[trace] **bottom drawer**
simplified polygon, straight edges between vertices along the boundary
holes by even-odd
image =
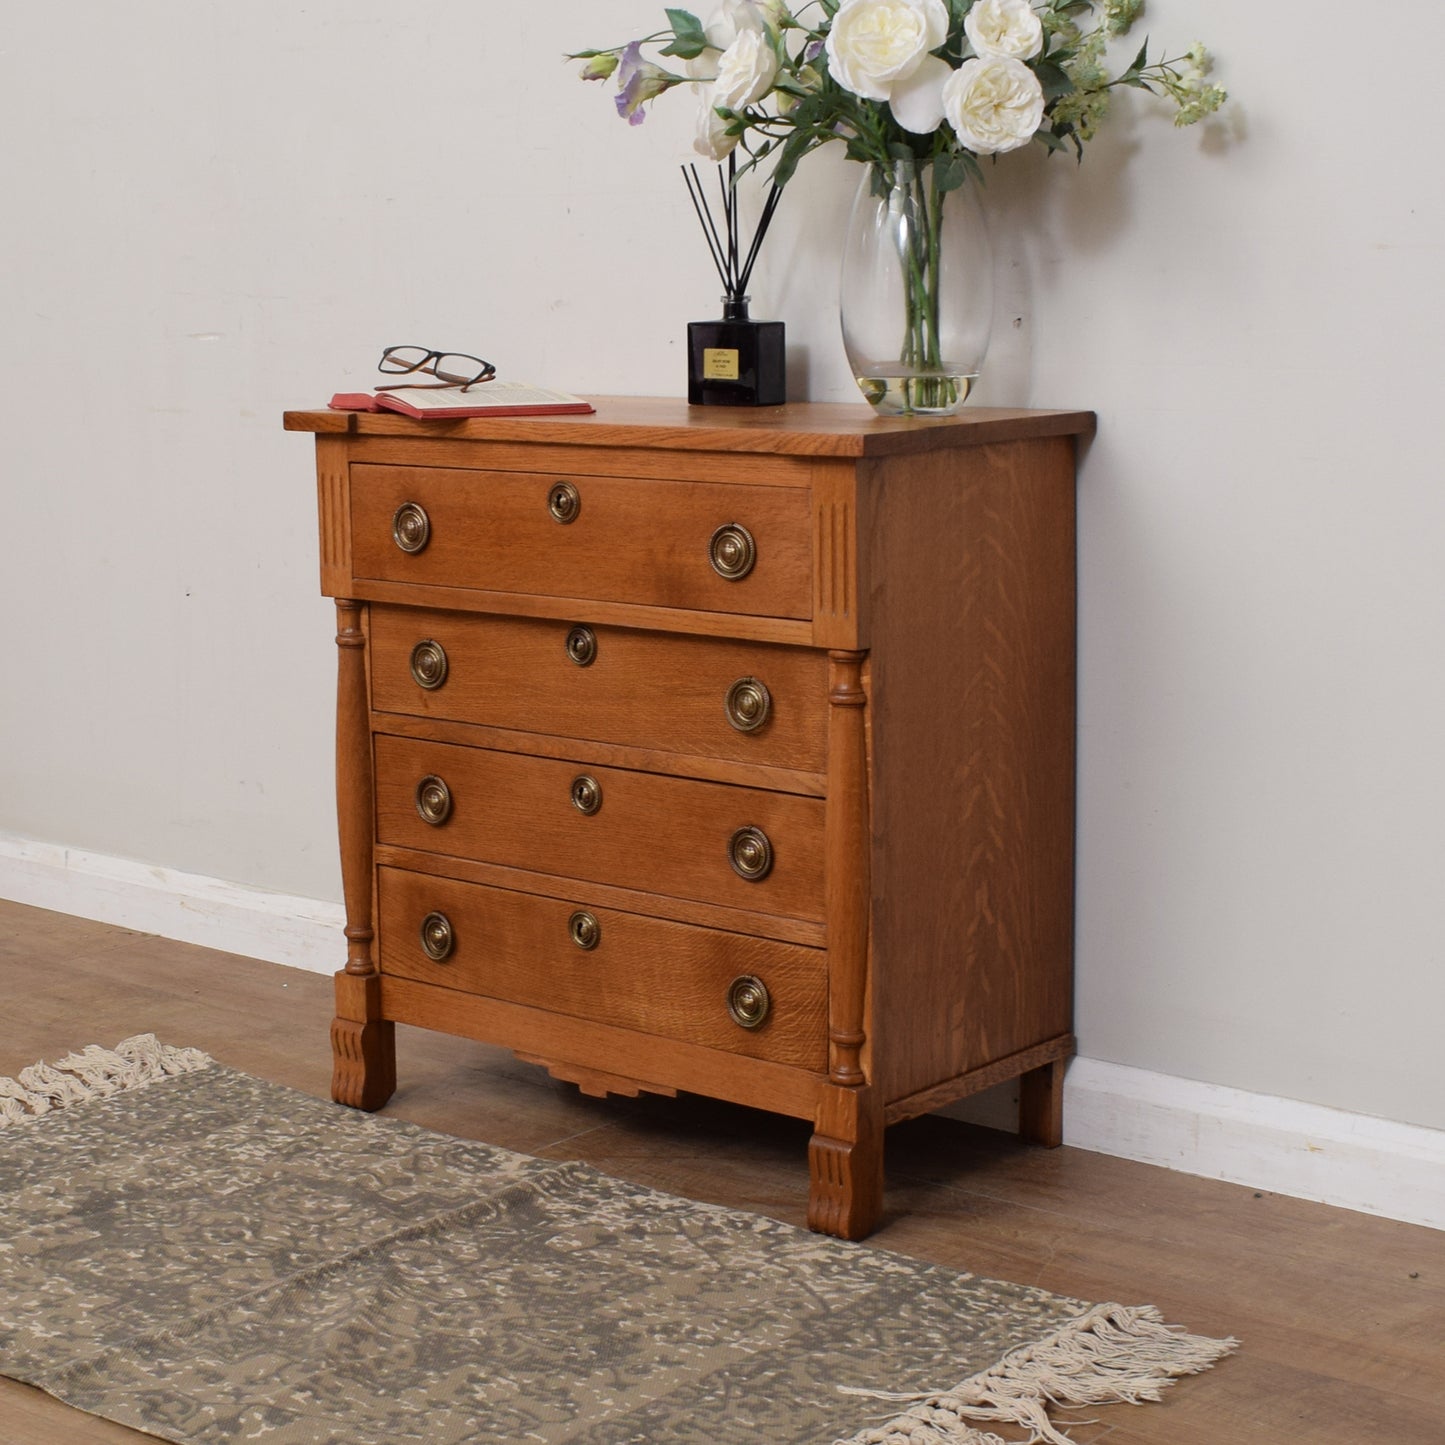
[[[818,949],[590,906],[583,897],[568,902],[389,868],[378,869],[379,957],[385,973],[819,1072],[827,1068],[827,987],[825,953]],[[742,980],[757,980],[766,991],[767,1013],[755,1028],[736,1021],[729,1007],[730,992],[741,1017],[757,1009],[759,991]]]

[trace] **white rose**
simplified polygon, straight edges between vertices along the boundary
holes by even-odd
[[[888,101],[894,84],[912,76],[929,52],[942,45],[947,36],[949,16],[944,0],[844,0],[834,17],[826,44],[830,73],[848,90],[868,100]]]
[[[714,162],[721,162],[739,143],[740,137],[726,134],[728,122],[718,115],[715,110],[716,99],[714,85],[704,84],[697,87],[700,93],[700,103],[694,140],[694,151]]]
[[[777,54],[769,38],[761,32],[744,29],[720,58],[712,105],[738,111],[761,100],[771,89],[777,76],[779,65]]]
[[[941,57],[926,55],[919,67],[912,75],[892,85],[888,104],[895,119],[903,129],[926,136],[937,130],[944,118],[943,90],[946,83],[953,73],[952,67]]]
[[[1043,47],[1043,32],[1040,19],[1027,0],[977,0],[964,19],[965,34],[980,58],[1009,58],[1023,61],[1039,56]]]
[[[761,5],[755,0],[723,0],[722,6],[710,17],[705,30],[710,44],[725,50],[746,30],[761,32],[767,27],[767,18]]]
[[[1044,95],[1036,75],[1021,61],[1009,57],[967,60],[945,83],[943,97],[946,116],[962,143],[978,155],[1008,152],[1027,144],[1039,127],[1044,113]]]
[[[764,32],[769,24],[766,15],[756,0],[724,0],[723,5],[711,15],[704,29],[709,47],[698,56],[684,63],[687,72],[694,80],[709,81],[716,80],[720,55],[731,47],[742,33],[747,31]]]

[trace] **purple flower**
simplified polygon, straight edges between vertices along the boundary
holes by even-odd
[[[615,101],[619,116],[628,120],[631,125],[640,125],[645,118],[644,103],[663,93],[673,81],[664,70],[642,58],[640,42],[632,42],[623,50],[617,70],[619,93]]]

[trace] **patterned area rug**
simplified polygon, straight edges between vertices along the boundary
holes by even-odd
[[[1156,1398],[1170,1379],[1207,1369],[1234,1345],[1169,1329],[1152,1309],[1089,1304],[955,1272],[610,1179],[585,1166],[552,1164],[346,1109],[246,1076],[145,1035],[0,1079],[0,1372],[80,1408],[172,1441],[321,1445],[925,1445],[1000,1445],[995,1423],[1013,1439],[1067,1443],[1050,1410]]]

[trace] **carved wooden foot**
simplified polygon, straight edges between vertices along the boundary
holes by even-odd
[[[883,1210],[883,1127],[880,1113],[872,1105],[871,1092],[867,1088],[831,1090],[820,1111],[809,1147],[810,1188],[807,1219],[810,1229],[850,1240],[863,1239],[877,1227]]]
[[[1020,1135],[1023,1139],[1051,1148],[1059,1147],[1063,1141],[1063,1085],[1067,1059],[1059,1059],[1020,1076]]]
[[[366,1023],[335,1017],[330,1028],[333,1057],[332,1097],[336,1102],[368,1111],[382,1109],[396,1088],[395,1033],[392,1021],[378,1020]]]
[[[380,982],[378,975],[360,976],[341,972],[335,976],[336,1014],[331,1029],[333,1060],[332,1098],[337,1102],[369,1111],[380,1109],[394,1093],[396,1085],[395,1029],[392,1021],[381,1019]]]

